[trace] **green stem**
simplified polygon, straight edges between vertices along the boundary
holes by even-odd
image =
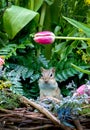
[[[44,23],[46,11],[46,3],[43,3],[42,9],[41,12],[40,24],[39,31],[42,31]],[[45,45],[45,55],[46,59],[48,59],[49,60],[51,56],[51,49],[52,49],[51,45],[47,45],[46,47]]]
[[[15,0],[15,5],[19,6],[20,4],[18,0]]]
[[[50,60],[51,56],[52,51],[51,53],[52,47],[52,45],[50,44],[48,45],[46,45],[45,48],[45,57],[48,59],[46,60]]]
[[[44,1],[41,12],[40,23],[39,22],[40,26],[39,28],[38,31],[42,31],[45,19],[46,9],[46,3]],[[51,53],[52,45],[43,46],[45,47],[45,56],[47,60],[48,58],[48,61],[51,57]],[[38,51],[40,52],[39,49]]]
[[[90,38],[80,37],[67,37],[59,36],[55,36],[55,39],[60,39],[73,40],[86,40],[86,41],[90,40]]]
[[[43,3],[41,12],[40,23],[39,31],[42,31],[43,26],[45,18],[46,10],[46,3]]]
[[[31,8],[29,9],[34,10],[34,0],[31,0]]]
[[[71,63],[72,67],[73,67],[77,70],[83,73],[90,75],[90,71],[89,70],[85,70]]]

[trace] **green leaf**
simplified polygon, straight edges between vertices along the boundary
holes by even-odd
[[[73,41],[71,45],[71,46],[73,49],[77,48],[78,44],[78,41]]]
[[[68,67],[69,68],[64,68],[64,69],[59,71],[59,72],[56,76],[57,81],[61,82],[66,80],[70,77],[75,76],[75,74],[79,73],[74,69],[72,67],[72,69]]]
[[[43,3],[43,0],[34,0],[34,10],[36,11],[40,8]]]
[[[60,82],[64,81],[64,80],[61,74],[57,74],[56,78],[58,82],[59,81]]]
[[[81,30],[89,37],[90,37],[90,28],[88,27],[84,24],[73,19],[71,19],[67,17],[62,16],[64,17],[63,18],[69,22],[71,24],[77,28]]]
[[[55,52],[62,52],[62,50],[66,47],[67,43],[66,42],[62,42],[62,43],[55,45],[54,53]]]
[[[67,71],[65,70],[63,71],[62,72],[62,76],[65,81],[67,78]]]
[[[54,0],[45,0],[45,3],[46,1],[48,5],[52,5],[54,2]]]
[[[87,47],[86,50],[87,53],[90,57],[90,47]]]
[[[28,70],[25,76],[25,78],[28,78],[32,76],[33,72],[32,68],[31,70]]]
[[[13,6],[15,5],[11,6],[11,7],[6,9],[3,16],[3,22],[4,28],[6,32],[9,36],[10,39],[13,39],[19,31],[31,21],[38,13],[35,12],[18,6]]]

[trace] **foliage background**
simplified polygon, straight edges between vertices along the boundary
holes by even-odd
[[[5,57],[5,66],[4,64],[6,78],[11,81],[12,85],[11,85],[10,89],[15,93],[21,94],[29,98],[34,98],[36,99],[39,95],[38,80],[40,76],[40,67],[50,68],[51,67],[56,67],[56,79],[62,92],[63,96],[70,94],[71,89],[75,88],[89,80],[89,75],[76,71],[70,64],[73,63],[85,69],[90,69],[90,41],[86,41],[80,40],[81,41],[67,40],[55,40],[54,44],[45,46],[37,44],[33,40],[33,36],[36,32],[44,30],[48,30],[54,32],[55,35],[60,36],[68,36],[89,37],[83,30],[84,27],[86,30],[86,32],[89,32],[90,22],[90,7],[89,3],[83,0],[46,0],[33,0],[26,0],[28,1],[20,0],[1,0],[0,3],[0,55]],[[81,24],[79,25],[77,24],[77,20]],[[66,87],[72,85],[68,89]],[[71,20],[76,20],[72,23]],[[82,28],[81,23],[84,24]],[[66,19],[63,17],[65,15]],[[66,18],[70,18],[69,20]]]

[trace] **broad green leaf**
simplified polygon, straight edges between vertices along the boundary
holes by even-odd
[[[15,6],[14,5],[12,6],[11,7],[6,9],[3,16],[3,22],[4,28],[6,32],[9,36],[10,39],[13,39],[19,31],[31,21],[38,13],[35,12],[24,8],[23,7]]]
[[[64,17],[63,18],[69,22],[71,24],[77,28],[81,30],[89,37],[90,37],[90,28],[88,27],[84,24],[73,19],[71,19],[67,17],[62,16]]]

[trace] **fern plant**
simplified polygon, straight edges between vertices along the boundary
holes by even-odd
[[[9,65],[8,63],[7,73],[7,77],[11,80],[12,84],[12,87],[10,89],[15,93],[17,93],[25,96],[29,98],[36,98],[40,95],[39,94],[38,82],[37,82],[40,75],[40,67],[46,67],[48,66],[48,62],[44,56],[42,55],[41,55],[38,57],[36,57],[35,51],[31,49],[31,50],[31,53],[28,49],[29,49],[31,48],[26,49],[18,50],[18,52],[16,56],[13,55],[12,57],[8,59]]]

